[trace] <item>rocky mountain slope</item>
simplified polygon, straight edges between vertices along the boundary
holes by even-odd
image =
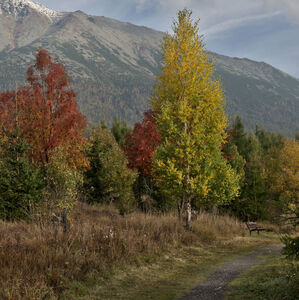
[[[43,47],[64,63],[73,79],[73,85],[77,93],[78,102],[83,113],[87,115],[90,123],[96,123],[103,118],[110,122],[114,116],[126,120],[132,124],[142,116],[142,112],[146,109],[149,96],[159,67],[161,54],[160,49],[160,42],[164,33],[144,27],[137,26],[107,18],[88,15],[80,11],[59,13],[27,0],[0,0],[0,90],[14,88],[18,84],[23,83],[27,67],[31,64],[38,48]],[[216,76],[221,76],[227,100],[226,106],[228,114],[232,118],[237,114],[241,115],[247,128],[253,130],[256,124],[267,129],[291,135],[299,130],[299,80],[292,77],[266,64],[244,59],[232,58],[216,54],[211,54],[215,60]]]

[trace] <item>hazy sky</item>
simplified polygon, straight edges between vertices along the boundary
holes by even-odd
[[[59,11],[70,11],[81,10],[89,14],[109,17],[163,31],[171,31],[171,25],[178,9],[187,8],[192,9],[195,18],[200,18],[200,33],[204,34],[204,39],[209,50],[222,54],[239,57],[245,57],[259,61],[264,61],[290,74],[299,78],[299,0],[40,0],[35,1],[41,3],[52,9]]]

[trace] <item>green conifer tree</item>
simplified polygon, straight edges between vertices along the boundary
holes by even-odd
[[[236,145],[239,153],[246,161],[247,159],[247,135],[244,129],[244,126],[240,116],[237,116],[233,122],[231,127],[232,139],[232,143]]]
[[[123,148],[125,143],[125,139],[126,135],[132,131],[132,130],[127,124],[125,121],[120,121],[116,118],[115,117],[112,125],[111,132],[113,135],[118,144]]]
[[[238,216],[242,219],[246,221],[253,221],[259,219],[266,219],[266,200],[267,190],[265,184],[265,171],[262,159],[262,155],[263,151],[258,139],[253,133],[248,136],[246,154],[247,158],[245,170],[245,180],[241,192],[239,199],[234,203],[234,208]]]
[[[31,211],[42,203],[43,190],[45,186],[45,182],[44,177],[39,169],[34,169],[27,155],[28,145],[20,136],[20,130],[17,126],[13,133],[9,137],[2,149],[2,155],[0,173],[0,218],[8,220],[30,219]]]
[[[84,184],[88,203],[115,203],[119,208],[122,214],[129,212],[134,207],[135,201],[132,188],[137,176],[136,172],[131,170],[127,167],[128,162],[123,151],[121,149],[113,136],[108,130],[100,126],[94,127],[91,131],[90,140],[90,145],[87,151],[87,157],[89,158],[90,164],[85,173]]]

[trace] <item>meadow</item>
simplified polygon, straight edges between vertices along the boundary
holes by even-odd
[[[188,260],[188,255],[192,258],[192,248],[196,247],[202,251],[214,250],[212,257],[216,258],[221,248],[226,249],[222,255],[234,254],[242,249],[256,247],[273,242],[274,237],[264,237],[264,240],[249,237],[244,224],[235,218],[227,216],[214,215],[209,213],[202,213],[193,221],[192,230],[187,230],[174,214],[145,214],[141,212],[135,212],[124,217],[120,215],[114,206],[100,205],[88,205],[80,202],[70,215],[71,227],[68,232],[64,232],[62,226],[56,224],[39,222],[30,223],[20,222],[0,222],[0,299],[58,299],[72,289],[76,296],[76,288],[72,287],[72,282],[77,282],[88,285],[92,278],[96,279],[96,284],[107,284],[116,271],[129,266],[138,268],[144,265],[150,265],[162,258],[167,254],[175,256],[184,253],[183,258]],[[210,265],[211,255],[205,254],[204,260]],[[277,226],[272,225],[272,229],[279,230]]]

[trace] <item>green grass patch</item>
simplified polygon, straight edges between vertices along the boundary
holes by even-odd
[[[275,299],[294,300],[299,299],[299,261],[293,261],[285,259],[281,254],[276,256],[266,258],[263,263],[243,273],[242,276],[233,281],[230,285],[225,299],[234,300],[244,299],[249,300],[277,300]]]
[[[183,246],[150,258],[140,257],[134,265],[123,265],[116,268],[113,273],[102,276],[99,274],[94,274],[93,279],[83,283],[74,282],[70,284],[68,289],[64,294],[62,299],[122,299],[126,300],[131,299],[149,299],[166,300],[175,299],[189,292],[224,263],[231,259],[244,255],[253,251],[260,247],[279,242],[277,236],[273,234],[265,234],[258,237],[239,237],[231,239],[226,239],[216,241],[213,245],[207,246]]]

